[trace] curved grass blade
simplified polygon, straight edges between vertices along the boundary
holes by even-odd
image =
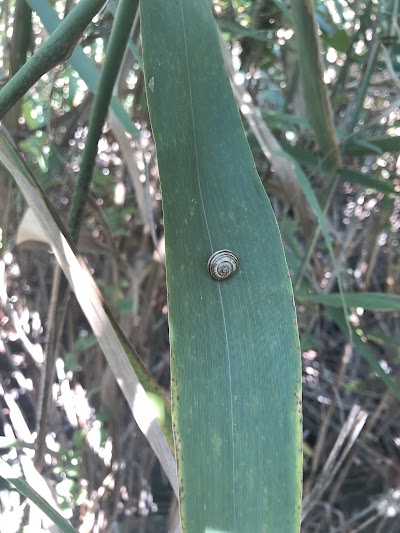
[[[355,293],[350,293],[346,292],[346,305],[349,307],[358,307],[367,310],[387,312],[396,311],[400,310],[400,295],[373,292]],[[339,293],[323,294],[296,294],[296,299],[301,302],[308,302],[321,304],[335,308],[342,308],[343,304]]]
[[[310,205],[314,211],[317,217],[321,232],[323,236],[331,258],[333,267],[337,274],[337,279],[341,304],[348,327],[349,339],[352,340],[352,331],[348,317],[347,308],[348,307],[345,292],[343,288],[341,273],[338,268],[335,255],[333,249],[325,219],[325,216],[320,206],[317,198],[307,178],[296,160],[286,153],[282,151],[282,155],[292,162],[293,166],[301,188]]]
[[[355,136],[345,147],[345,151],[346,155],[351,155],[360,156],[372,154],[381,154],[385,152],[398,152],[400,149],[400,136],[373,136],[371,137],[363,138],[359,139]]]
[[[8,171],[16,182],[28,204],[31,208],[41,226],[46,239],[50,243],[54,253],[95,335],[120,388],[138,425],[156,454],[175,492],[178,493],[175,460],[173,456],[172,427],[169,402],[119,327],[105,303],[85,263],[77,254],[74,245],[45,193],[19,157],[18,153],[2,129],[0,132],[0,162]]]
[[[162,187],[166,245],[174,429],[178,464],[182,526],[187,532],[245,532],[293,533],[300,530],[302,459],[300,357],[292,290],[277,223],[256,171],[222,61],[217,32],[209,0],[141,1],[141,23],[147,93],[153,132],[156,143]],[[211,279],[207,270],[207,262],[212,253],[222,249],[232,250],[239,258],[240,268],[232,278],[221,282]]]
[[[293,25],[295,29],[296,43],[298,51],[299,65],[304,98],[306,105],[309,119],[312,126],[322,154],[327,165],[330,170],[336,170],[341,164],[341,160],[329,96],[324,79],[324,73],[320,41],[314,10],[314,2],[310,0],[291,0]]]
[[[4,460],[0,458],[0,477],[6,479],[10,484],[14,486],[17,491],[30,500],[49,518],[52,520],[62,533],[76,533],[76,531],[68,521],[59,514],[57,510],[54,509],[51,504],[29,485],[22,475],[17,475],[11,467]]]
[[[375,331],[370,332],[369,330],[367,331],[363,331],[363,336],[369,341],[382,346],[396,346],[396,347],[400,346],[400,338],[381,334]]]
[[[372,188],[385,193],[394,194],[398,195],[400,193],[399,188],[391,179],[383,179],[380,173],[374,172],[375,173],[366,174],[347,168],[340,168],[337,172],[339,178],[343,181],[361,185],[367,188]],[[290,155],[300,164],[309,169],[318,169],[319,171],[328,172],[329,170],[325,163],[303,148],[292,146],[287,143],[281,143],[282,147],[286,153]]]
[[[359,352],[361,356],[365,359],[373,371],[385,384],[393,393],[398,398],[400,398],[400,386],[396,383],[396,379],[386,372],[382,367],[378,358],[366,340],[363,334],[359,335],[359,331],[351,325],[352,333],[352,342],[354,346]],[[332,309],[328,312],[330,316],[342,331],[345,335],[349,326],[341,310]]]

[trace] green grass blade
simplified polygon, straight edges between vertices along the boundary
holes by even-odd
[[[78,256],[71,239],[46,195],[20,158],[15,148],[4,131],[0,131],[0,163],[10,174],[17,184],[22,194],[34,213],[42,230],[56,257],[95,335],[120,388],[136,421],[158,458],[176,493],[178,492],[176,474],[176,467],[173,451],[172,427],[169,402],[125,336],[106,305],[84,261]]]
[[[345,147],[345,151],[346,155],[351,155],[360,156],[372,154],[381,154],[385,152],[398,152],[400,149],[400,136],[372,136],[370,137],[362,138],[358,139],[357,137],[353,138]]]
[[[368,188],[372,188],[385,193],[394,194],[398,195],[400,192],[392,180],[384,179],[378,172],[366,174],[347,168],[340,168],[337,172],[339,178],[343,181],[361,185]],[[317,169],[324,172],[328,172],[329,170],[325,163],[303,148],[292,146],[286,143],[281,142],[282,148],[300,164],[310,169]]]
[[[309,119],[313,129],[322,154],[324,154],[326,163],[331,170],[340,167],[340,156],[331,107],[327,89],[323,76],[323,68],[320,43],[314,12],[314,2],[310,0],[290,0],[293,14],[292,18],[295,30],[296,44],[298,52],[299,64],[303,93]]]
[[[245,37],[265,42],[269,42],[269,38],[267,32],[262,30],[255,30],[252,28],[247,28],[236,22],[221,19],[217,22],[222,31],[228,32],[236,39],[240,39]]]
[[[88,131],[80,164],[79,172],[73,197],[68,225],[69,232],[74,242],[78,241],[93,174],[98,150],[98,145],[111,101],[113,89],[121,66],[135,16],[138,10],[139,0],[120,0],[111,31],[105,59],[102,68],[100,82],[92,107],[88,127]]]
[[[52,520],[62,533],[76,533],[76,531],[67,520],[60,515],[50,504],[50,503],[31,487],[24,478],[23,476],[17,476],[14,471],[4,460],[0,458],[0,477],[4,478],[20,492],[24,496],[33,502],[46,516]]]
[[[320,206],[317,198],[307,178],[296,160],[286,153],[282,152],[283,155],[292,162],[297,177],[301,188],[310,205],[314,211],[317,217],[321,232],[323,236],[332,261],[333,268],[337,273],[337,279],[341,304],[348,327],[349,338],[352,339],[352,332],[347,314],[347,298],[343,289],[342,278],[337,265],[335,256],[325,219],[325,216]]]
[[[361,117],[365,98],[370,88],[370,83],[371,77],[376,67],[376,64],[380,50],[380,40],[375,33],[374,35],[371,44],[368,48],[368,58],[365,70],[364,70],[360,84],[357,92],[353,110],[349,122],[346,126],[347,131],[351,133],[357,125]]]
[[[348,307],[358,307],[366,310],[386,312],[400,311],[400,296],[394,294],[390,294],[374,292],[365,292],[363,293],[346,293],[346,303]],[[342,308],[342,303],[340,294],[336,293],[326,294],[300,294],[296,294],[296,299],[301,302],[308,302],[320,304],[335,308]]]
[[[141,24],[147,94],[161,177],[166,243],[173,411],[183,529],[189,532],[247,532],[292,533],[299,531],[300,518],[302,462],[300,357],[292,290],[276,220],[257,174],[223,65],[216,26],[208,0],[141,1]],[[239,257],[240,269],[230,280],[216,282],[207,273],[207,260],[214,251],[229,248]]]
[[[371,331],[363,331],[363,336],[369,341],[381,346],[396,346],[396,347],[400,346],[400,338],[381,334],[375,331]]]
[[[360,354],[367,362],[373,371],[385,384],[393,393],[398,398],[400,398],[400,387],[392,376],[386,373],[382,367],[377,356],[362,336],[360,336],[358,330],[354,326],[350,325],[352,332],[352,345],[358,350]],[[345,335],[349,326],[344,317],[343,312],[339,310],[330,309],[329,314]]]

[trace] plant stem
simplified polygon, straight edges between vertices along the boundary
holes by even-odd
[[[64,17],[62,18],[66,18],[66,17],[72,9],[74,5],[73,0],[66,0],[65,3],[64,13]]]
[[[53,68],[58,64],[68,58],[82,34],[84,30],[91,20],[103,6],[105,0],[81,0],[42,45],[9,81],[0,92],[0,120],[7,112],[40,78],[44,74]]]
[[[13,34],[10,52],[10,67],[11,75],[13,75],[24,65],[31,40],[32,32],[31,20],[32,10],[26,2],[25,0],[17,0],[15,6]]]
[[[134,18],[137,10],[138,0],[120,0],[112,28],[98,90],[95,97],[89,122],[89,128],[81,163],[68,226],[69,231],[75,243],[78,239],[84,210],[88,195],[97,153],[98,143],[108,111],[113,89],[126,48]]]

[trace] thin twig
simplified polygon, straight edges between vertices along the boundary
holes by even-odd
[[[345,424],[342,429],[332,450],[326,462],[323,470],[318,481],[308,496],[304,499],[302,519],[304,521],[307,516],[319,501],[321,497],[328,487],[357,439],[368,417],[367,413],[361,410],[360,406],[354,405]],[[346,440],[348,441],[347,445],[343,448]]]
[[[333,414],[335,410],[337,401],[335,396],[332,397],[331,403],[326,414],[323,419],[322,425],[320,431],[319,431],[311,466],[310,481],[312,481],[319,466],[321,457],[324,450],[324,446],[326,442],[326,437]],[[351,345],[346,344],[342,356],[339,371],[336,377],[336,385],[339,386],[342,384],[346,370],[352,355]]]
[[[387,407],[390,400],[393,396],[390,390],[387,390],[370,418],[361,438],[357,441],[356,445],[347,459],[346,463],[342,469],[328,499],[329,503],[333,505],[336,500],[342,485],[346,478],[353,463],[355,457],[358,452],[358,447],[362,448],[365,442],[371,434],[376,424],[381,418],[383,410]]]

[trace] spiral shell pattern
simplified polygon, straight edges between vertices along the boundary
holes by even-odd
[[[229,278],[235,274],[239,267],[239,263],[238,259],[235,254],[228,250],[220,250],[212,254],[208,261],[208,271],[212,278],[218,281],[222,281]]]

